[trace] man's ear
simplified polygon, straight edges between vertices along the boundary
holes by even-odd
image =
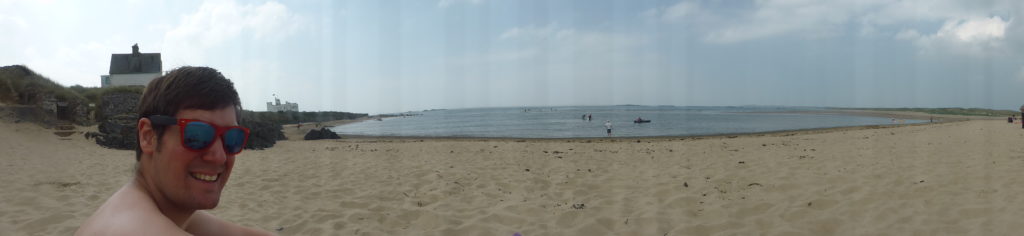
[[[154,131],[151,121],[147,118],[140,118],[138,122],[137,133],[138,141],[141,150],[143,154],[147,154],[152,155],[156,149],[157,142],[155,129]]]

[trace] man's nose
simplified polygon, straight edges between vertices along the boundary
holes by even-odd
[[[207,162],[215,164],[223,164],[226,160],[227,156],[223,146],[223,140],[219,137],[217,137],[214,142],[208,150],[203,154],[202,159]]]

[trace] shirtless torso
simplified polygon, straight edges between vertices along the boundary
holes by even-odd
[[[132,181],[113,194],[95,213],[84,222],[74,235],[273,235],[268,232],[250,229],[218,218],[202,210],[196,211],[180,226],[162,214],[159,209],[136,181]]]

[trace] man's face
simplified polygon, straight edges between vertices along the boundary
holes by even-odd
[[[143,167],[158,193],[162,195],[164,199],[182,209],[211,209],[217,206],[221,192],[228,180],[236,157],[226,155],[221,138],[217,137],[208,150],[198,152],[187,149],[181,145],[181,135],[179,125],[167,126],[158,149]],[[219,126],[237,126],[235,110],[232,106],[216,110],[201,110],[191,109],[179,111],[176,118],[181,119],[196,119]]]

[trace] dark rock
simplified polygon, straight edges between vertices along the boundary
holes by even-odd
[[[99,124],[98,128],[99,134],[87,135],[95,138],[97,144],[109,148],[125,150],[134,150],[137,144],[137,134],[136,130],[137,122],[137,114],[135,110],[139,102],[141,95],[136,93],[125,92],[123,93],[112,93],[101,96],[97,117]]]
[[[98,128],[100,134],[94,136],[97,144],[109,148],[124,150],[133,150],[137,144],[136,121],[134,115],[126,114],[122,114],[113,117],[109,117],[105,120],[100,121]]]
[[[304,136],[304,140],[309,140],[330,139],[340,139],[341,137],[339,136],[334,132],[326,128],[322,128],[318,130],[311,130]]]
[[[91,139],[102,136],[103,135],[97,132],[87,132],[83,134],[86,139]]]
[[[137,115],[136,107],[137,107],[142,94],[127,92],[116,92],[106,94],[101,97],[100,102],[96,116],[97,120],[101,122],[107,118],[125,114]]]
[[[250,135],[245,148],[248,149],[253,149],[260,150],[271,147],[276,144],[276,141],[286,139],[282,131],[282,125],[267,121],[252,119],[247,119],[243,118],[240,125],[250,129]]]

